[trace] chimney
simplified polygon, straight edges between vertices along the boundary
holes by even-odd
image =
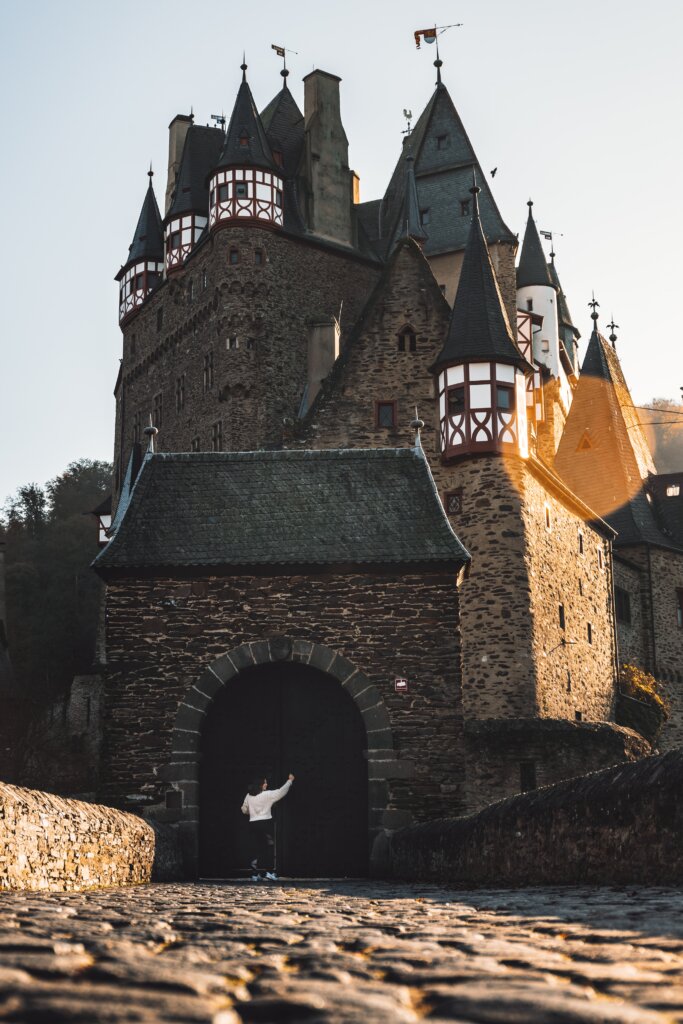
[[[186,136],[189,128],[193,122],[193,115],[175,115],[169,126],[169,144],[168,173],[165,200],[165,215],[167,214],[171,203],[172,194],[174,189]]]
[[[340,327],[335,317],[328,317],[309,322],[308,335],[308,370],[307,409],[311,406],[320,389],[322,381],[328,376],[339,354]]]
[[[349,186],[350,170],[348,163],[348,141],[341,121],[339,88],[340,78],[323,71],[317,70],[304,77],[305,159],[305,172],[309,192],[308,228],[314,234],[334,242],[351,246],[353,240],[351,206],[352,190]]]

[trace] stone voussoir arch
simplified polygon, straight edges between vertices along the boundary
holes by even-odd
[[[394,747],[390,718],[381,693],[368,677],[351,662],[332,648],[308,641],[280,637],[268,640],[250,642],[234,648],[212,662],[187,692],[177,711],[172,736],[170,761],[163,775],[173,788],[183,793],[181,817],[186,829],[196,828],[199,818],[199,765],[201,754],[201,736],[204,719],[218,693],[245,670],[256,666],[282,662],[299,662],[320,670],[336,680],[354,701],[359,710],[366,730],[369,791],[369,829],[372,834],[395,822],[388,820],[396,812],[387,811],[389,779],[412,777],[414,769],[412,762],[398,759]]]

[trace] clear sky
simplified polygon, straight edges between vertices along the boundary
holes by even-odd
[[[400,150],[405,106],[418,116],[434,87],[433,47],[414,48],[414,29],[463,21],[441,37],[442,74],[484,168],[499,167],[492,187],[505,221],[514,232],[523,232],[530,196],[539,228],[556,231],[557,265],[575,323],[582,332],[581,357],[589,334],[588,301],[594,288],[605,325],[613,314],[620,327],[617,348],[637,403],[656,396],[679,399],[683,378],[680,302],[683,207],[680,200],[683,149],[681,128],[683,5],[677,0],[575,0],[565,3],[531,0],[434,0],[428,5],[400,0],[366,2],[187,0],[0,0],[4,41],[0,73],[3,119],[0,373],[0,502],[23,482],[45,482],[77,457],[112,458],[114,407],[112,395],[120,353],[115,274],[125,260],[147,184],[146,170],[153,160],[158,203],[163,207],[169,120],[193,107],[197,124],[233,107],[245,48],[249,80],[260,110],[281,87],[280,66],[270,43],[291,47],[289,86],[303,108],[302,76],[316,66],[341,76],[342,114],[350,144],[350,163],[360,175],[362,201],[382,195]]]

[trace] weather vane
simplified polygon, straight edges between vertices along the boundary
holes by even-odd
[[[600,315],[596,312],[600,305],[599,302],[595,298],[593,291],[591,301],[589,301],[588,306],[592,308],[591,319],[593,319],[596,329],[597,327],[597,321]]]
[[[616,351],[616,345],[617,337],[615,331],[620,327],[614,321],[613,313],[612,315],[612,321],[606,325],[608,329],[609,328],[611,332],[609,336],[609,339],[612,344],[612,346]]]
[[[407,128],[401,134],[410,134],[412,130],[411,123],[413,115],[412,116],[412,111],[404,108],[403,115],[407,122]]]
[[[271,48],[275,51],[277,55],[283,59],[283,68],[280,74],[285,78],[288,76],[289,72],[286,65],[286,54],[290,53],[298,55],[298,52],[275,44],[271,44]]]
[[[428,44],[436,43],[436,59],[433,64],[437,69],[437,85],[441,85],[441,69],[442,63],[439,52],[438,37],[452,27],[462,27],[463,23],[454,23],[446,26],[434,26],[433,28],[418,30],[414,32],[415,43],[418,50],[420,49],[422,40]]]
[[[541,230],[540,235],[545,239],[549,241],[551,246],[550,257],[554,260],[555,255],[553,243],[553,231]],[[556,233],[559,237],[563,237],[563,233]]]
[[[216,126],[225,129],[226,119],[224,113],[221,113],[221,115],[214,114],[210,115],[212,120],[216,121]]]

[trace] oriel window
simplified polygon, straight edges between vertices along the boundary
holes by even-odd
[[[496,405],[499,410],[508,411],[514,409],[514,389],[508,386],[497,384],[496,387]]]

